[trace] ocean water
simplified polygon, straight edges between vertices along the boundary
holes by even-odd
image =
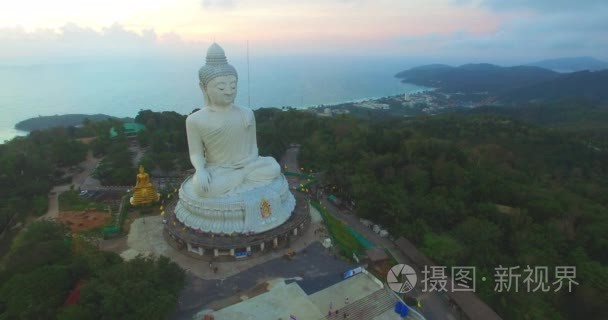
[[[31,117],[72,113],[96,114],[101,113],[122,117],[134,117],[140,109],[150,109],[156,111],[174,111],[184,114],[203,106],[203,98],[198,85],[198,70],[205,60],[192,58],[166,59],[119,60],[82,63],[0,67],[0,142],[25,133],[14,129],[15,123]],[[246,56],[228,59],[239,71],[239,84],[236,104],[253,108],[290,106],[299,108],[373,98],[422,90],[423,87],[402,83],[393,75],[416,64],[396,58],[364,57],[349,58],[337,57],[295,57],[251,58],[248,76]]]

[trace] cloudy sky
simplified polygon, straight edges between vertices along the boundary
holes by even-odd
[[[497,62],[502,61],[524,62],[564,56],[592,56],[608,61],[608,1],[604,0],[326,0],[29,0],[10,1],[5,0],[0,9],[0,64],[43,63],[51,61],[113,57],[178,56],[200,54],[214,39],[229,50],[244,50],[247,40],[255,53],[266,55],[333,55],[427,57],[435,59],[457,58],[461,60]]]

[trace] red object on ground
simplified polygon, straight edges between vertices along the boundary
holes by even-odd
[[[69,305],[78,304],[80,301],[80,288],[87,282],[84,280],[79,280],[68,296],[64,303],[64,305],[68,306]]]

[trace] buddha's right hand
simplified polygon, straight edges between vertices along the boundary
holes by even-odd
[[[207,192],[209,191],[210,181],[211,181],[211,177],[208,171],[201,169],[202,170],[197,170],[195,174],[197,179],[200,184],[202,191],[206,193]]]

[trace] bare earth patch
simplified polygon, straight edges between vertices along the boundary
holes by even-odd
[[[85,231],[103,226],[110,220],[111,216],[108,212],[102,211],[66,211],[59,214],[59,221],[69,227],[72,232],[76,233]]]

